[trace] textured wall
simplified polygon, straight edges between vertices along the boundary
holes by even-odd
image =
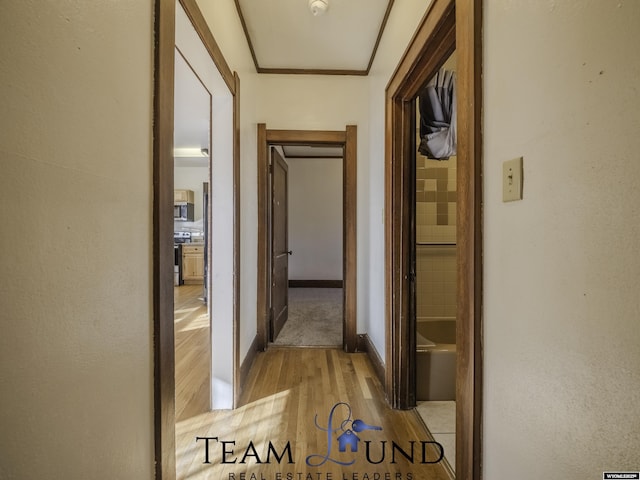
[[[2,256],[0,362],[0,479],[153,479],[151,270],[152,2],[99,1],[94,2],[9,0],[0,3],[0,156],[0,207]]]
[[[484,466],[487,479],[600,478],[604,469],[638,469],[640,399],[640,336],[639,319],[640,257],[636,251],[640,232],[640,194],[636,184],[640,175],[640,115],[640,57],[636,51],[640,40],[640,1],[492,1],[485,1],[484,86],[484,209],[485,213],[484,300],[485,397],[484,408]],[[524,201],[501,203],[501,162],[524,155]]]

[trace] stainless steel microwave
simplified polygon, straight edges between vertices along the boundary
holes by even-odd
[[[179,202],[175,202],[174,205],[174,221],[194,221],[194,203]]]

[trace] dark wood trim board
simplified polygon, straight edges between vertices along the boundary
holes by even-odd
[[[345,151],[343,163],[343,278],[345,287],[343,291],[344,299],[344,313],[345,319],[343,331],[343,344],[345,352],[355,352],[357,345],[357,210],[357,127],[349,124],[346,128]]]
[[[288,283],[289,288],[343,288],[344,282],[341,280],[289,280]]]
[[[357,192],[356,188],[357,176],[357,127],[350,125],[343,131],[277,130],[268,130],[265,124],[258,124],[257,132],[258,180],[258,188],[257,192],[258,204],[257,327],[258,349],[263,350],[267,348],[268,337],[269,301],[269,243],[268,239],[270,218],[268,208],[270,200],[269,193],[269,145],[344,145],[343,174],[343,254],[344,304],[345,312],[343,328],[343,347],[346,352],[355,352],[357,347],[356,327],[357,323],[357,255],[356,208]]]
[[[241,208],[240,147],[240,78],[234,71],[234,86],[233,103],[233,122],[234,126],[233,135],[233,207],[233,226],[234,230],[233,243],[233,262],[234,280],[233,293],[234,297],[233,312],[234,369],[234,406],[238,406],[243,382],[240,359],[240,316],[241,294],[241,254],[240,250],[241,234],[241,221],[240,216]]]
[[[160,480],[171,480],[176,478],[175,451],[175,373],[173,275],[173,201],[174,171],[173,152],[175,29],[176,2],[172,0],[155,0],[155,5],[154,100],[153,177],[153,325],[154,347],[154,430],[156,478]],[[239,170],[240,141],[239,134],[239,77],[231,71],[201,13],[195,0],[180,0],[180,4],[184,9],[234,98],[234,151],[233,155],[234,187],[234,269],[236,273],[234,285],[234,343],[236,350],[234,357],[234,398],[238,397],[240,369],[238,352],[239,348],[240,255],[239,202],[240,187]]]
[[[238,376],[240,380],[241,390],[239,393],[240,397],[242,394],[242,389],[246,383],[247,378],[251,368],[254,362],[258,352],[258,340],[256,335],[253,340],[250,346],[247,354],[240,367]]]
[[[385,368],[384,363],[377,350],[371,341],[367,333],[363,334],[358,334],[358,342],[357,351],[367,353],[377,376],[382,385],[384,385],[385,373]]]
[[[483,169],[482,152],[483,147],[482,122],[483,95],[482,90],[482,13],[482,3],[471,0],[456,0],[456,43],[458,51],[458,123],[465,125],[458,138],[458,203],[457,207],[458,229],[458,309],[461,328],[457,329],[458,354],[457,359],[457,396],[464,401],[457,408],[456,473],[463,478],[482,479],[482,461],[483,343],[482,292],[483,262],[482,173]]]
[[[154,81],[153,187],[154,191],[153,210],[153,320],[154,362],[154,417],[155,473],[158,479],[174,479],[176,475],[175,452],[175,383],[174,374],[175,366],[173,280],[173,175],[174,56],[175,40],[175,0],[155,0],[155,35],[156,39]]]

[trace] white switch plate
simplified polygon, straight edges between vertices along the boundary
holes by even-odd
[[[503,202],[507,202],[521,200],[523,197],[522,193],[523,181],[523,157],[513,159],[503,162]]]

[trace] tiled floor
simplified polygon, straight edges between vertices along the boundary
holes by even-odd
[[[455,473],[455,434],[456,430],[455,419],[455,401],[419,401],[416,410],[423,420],[436,441],[443,446],[445,457]]]

